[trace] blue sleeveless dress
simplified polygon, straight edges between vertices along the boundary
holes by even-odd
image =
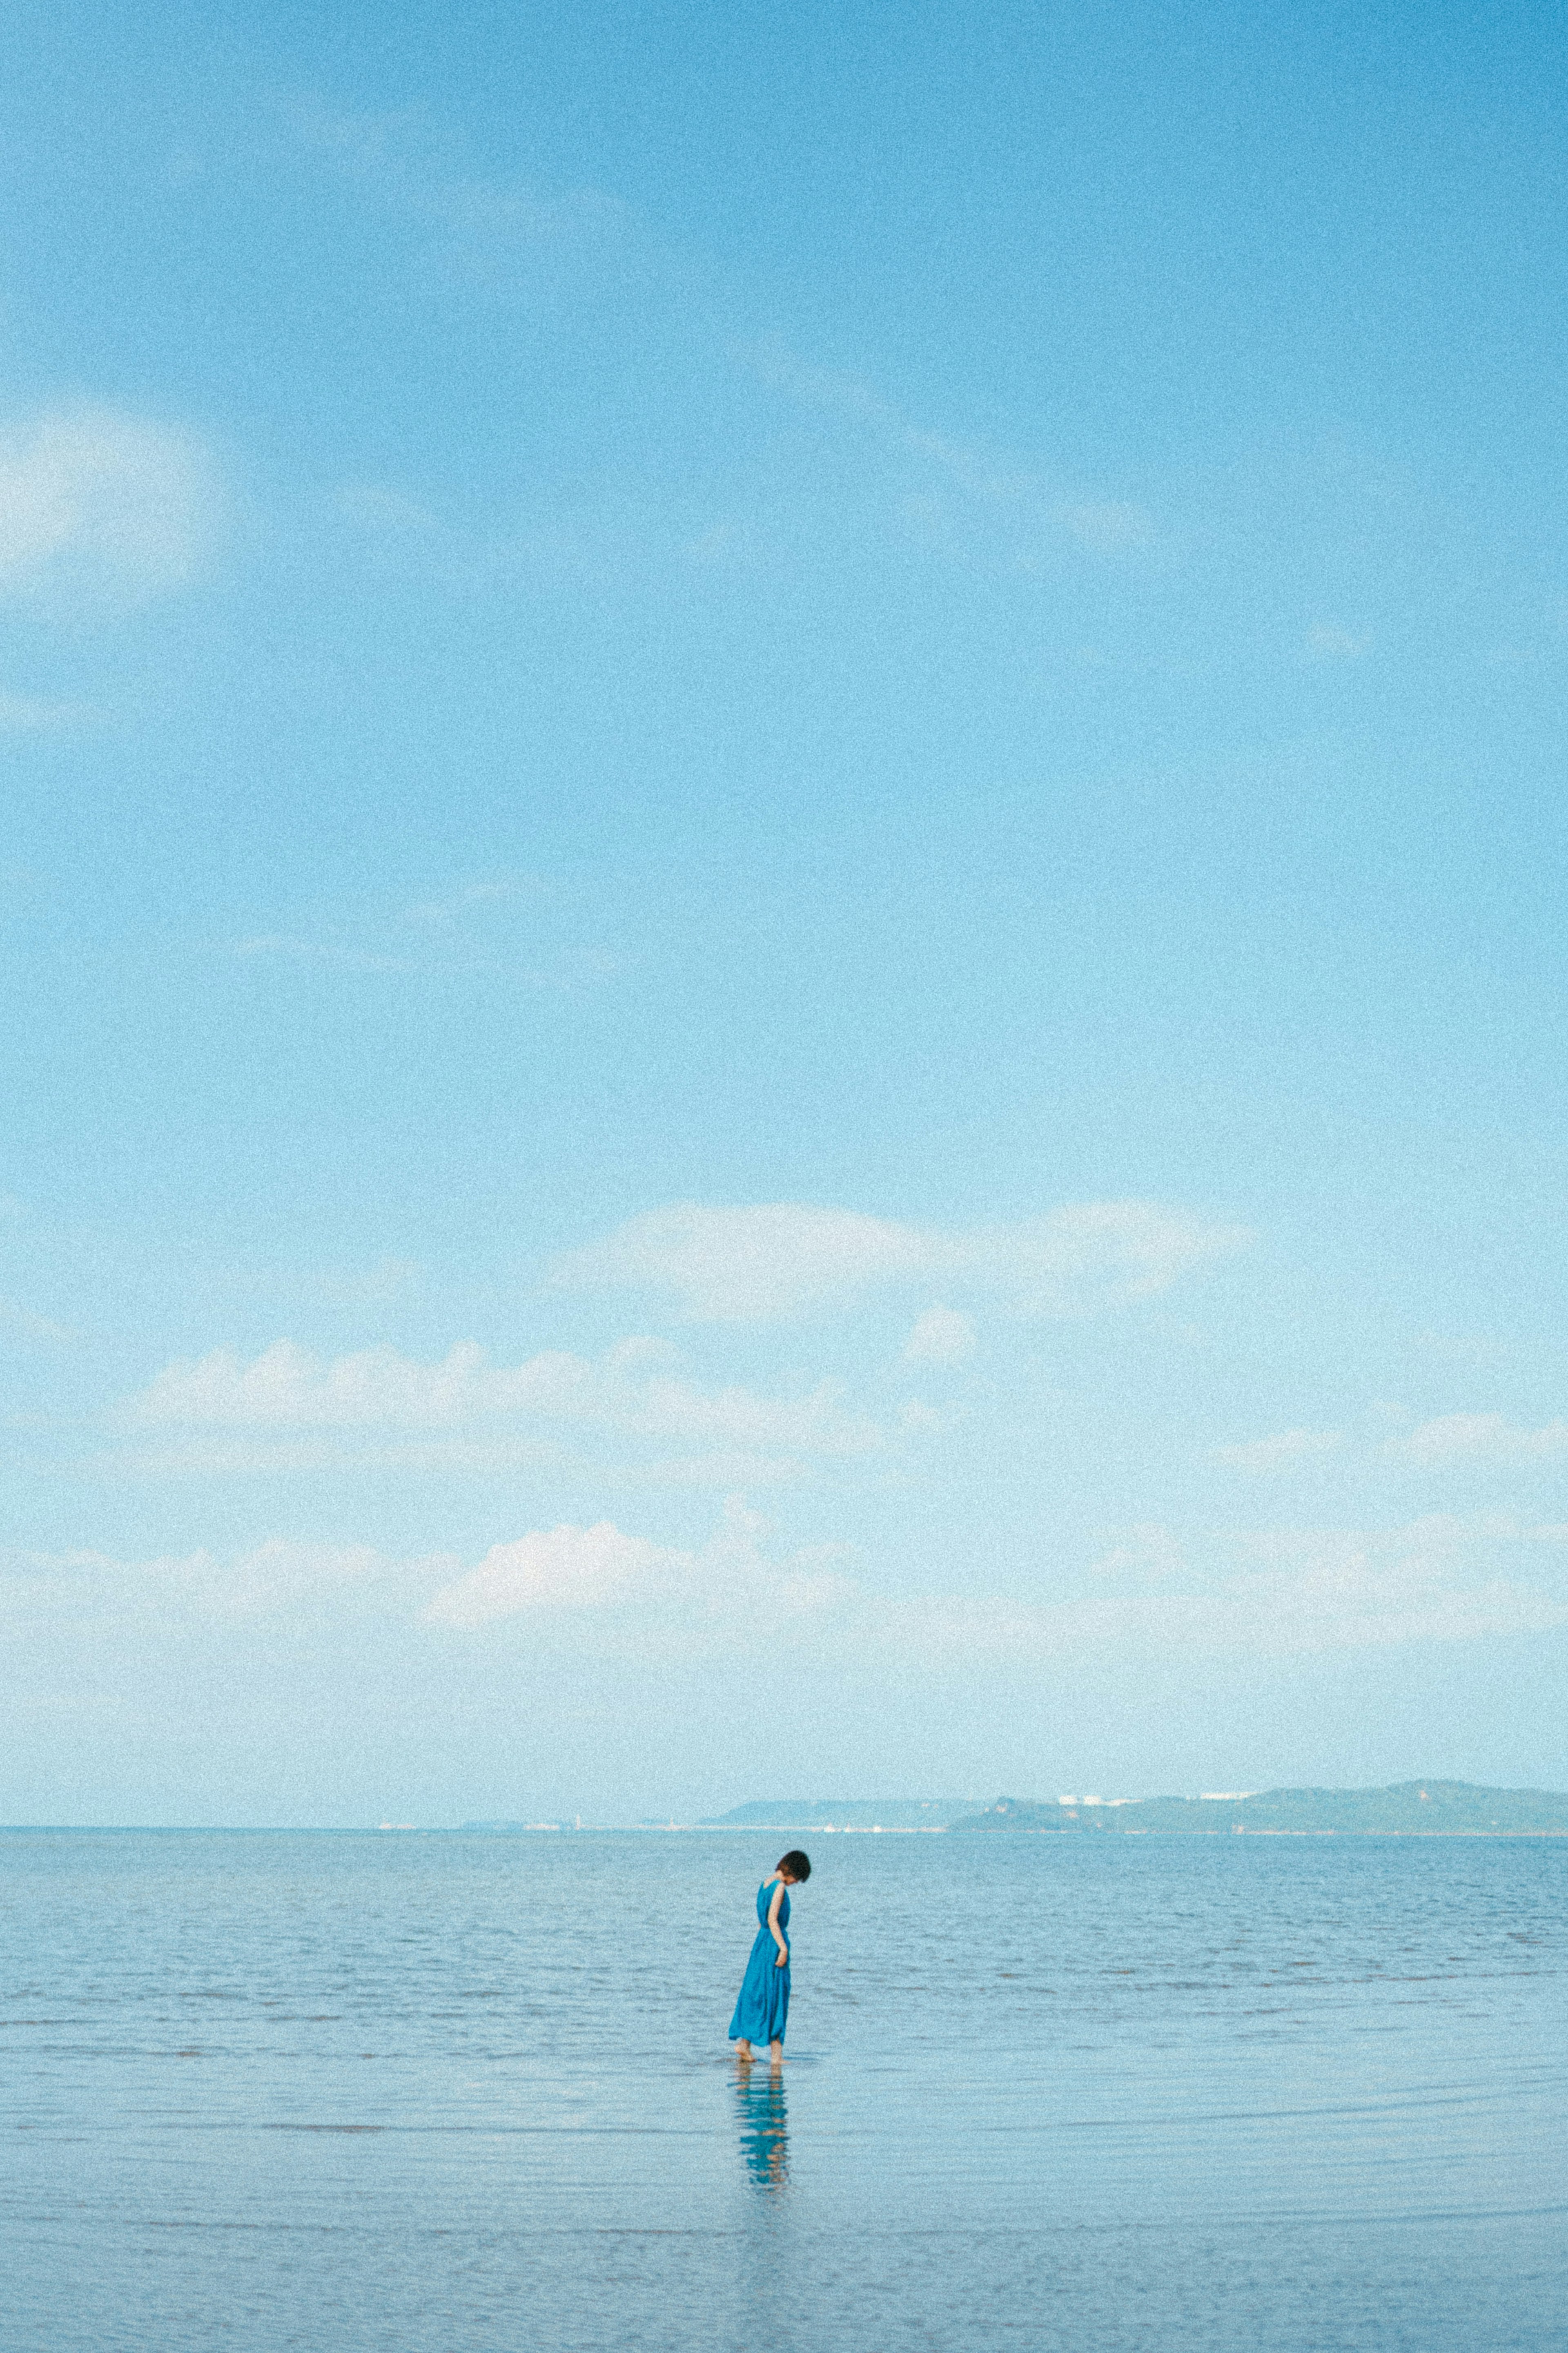
[[[789,1963],[777,1967],[777,1948],[766,1921],[777,1877],[763,1883],[755,1898],[759,1929],[752,1947],[729,2031],[729,2039],[765,2042],[784,2039],[788,2011],[791,1971]],[[780,1907],[779,1925],[786,1942],[791,1901],[786,1888]]]

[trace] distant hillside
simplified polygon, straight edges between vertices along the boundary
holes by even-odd
[[[888,1799],[879,1801],[818,1799],[755,1801],[736,1808],[703,1826],[764,1827],[800,1830],[944,1830],[961,1818],[976,1814],[974,1799],[939,1800]]]
[[[1228,1797],[1163,1797],[1115,1804],[1095,1799],[1043,1803],[1002,1798],[989,1809],[955,1820],[950,1827],[961,1832],[1063,1832],[1088,1830],[1126,1832],[1461,1835],[1568,1833],[1568,1795],[1543,1791],[1498,1789],[1459,1782],[1430,1780],[1370,1789],[1282,1788]]]

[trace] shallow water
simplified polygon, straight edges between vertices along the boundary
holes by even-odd
[[[314,2349],[779,2348],[784,2353],[1005,2348],[1164,2353],[1474,2353],[1561,2346],[1568,2283],[1563,1920],[1568,1841],[831,1836],[811,1840],[816,1873],[795,1900],[792,2024],[783,2079],[737,2073],[723,2037],[778,1833],[564,1834],[0,1833],[3,2347]]]

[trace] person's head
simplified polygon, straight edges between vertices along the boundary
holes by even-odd
[[[808,1856],[802,1851],[791,1850],[781,1858],[776,1867],[778,1875],[791,1884],[799,1884],[810,1878],[811,1865]]]

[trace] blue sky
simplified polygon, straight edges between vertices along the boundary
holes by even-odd
[[[4,35],[0,569],[5,1053],[0,1281],[6,1471],[0,1814],[10,1820],[311,1821],[706,1811],[751,1795],[1143,1791],[1439,1775],[1568,1786],[1563,1038],[1563,27],[1547,8],[542,7],[56,5],[13,9]]]

